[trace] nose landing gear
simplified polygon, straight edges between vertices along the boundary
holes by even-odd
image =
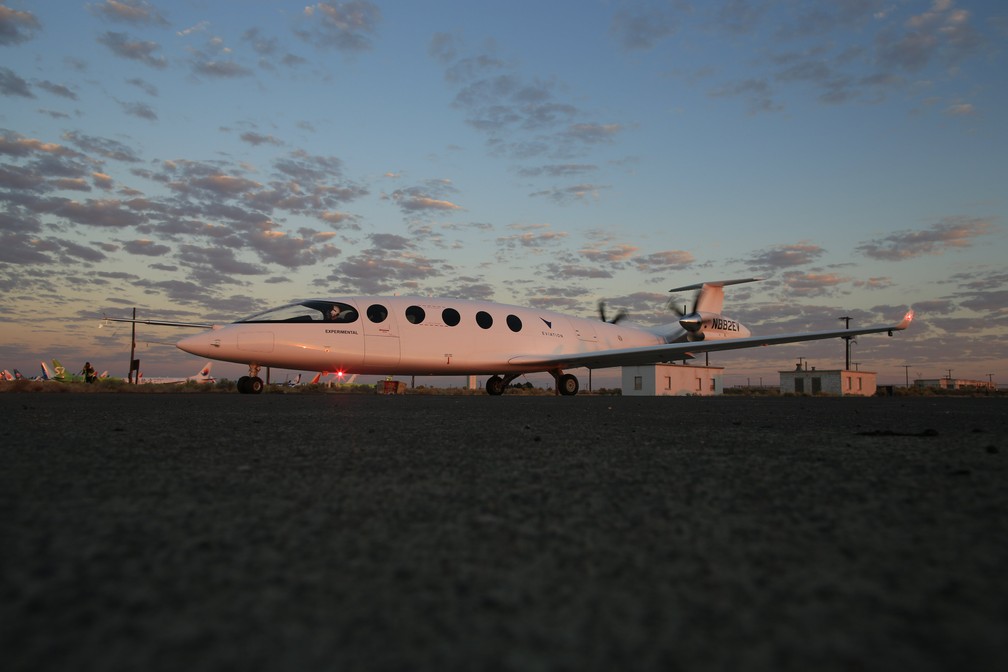
[[[258,394],[262,392],[264,388],[264,381],[258,375],[261,367],[256,363],[249,363],[249,376],[242,376],[237,382],[237,389],[239,393],[246,394]]]

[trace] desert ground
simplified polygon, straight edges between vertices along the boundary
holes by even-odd
[[[1008,657],[1008,404],[1006,398],[695,398],[173,394],[46,394],[0,393],[0,540],[0,657],[6,670],[894,670],[1004,670]]]

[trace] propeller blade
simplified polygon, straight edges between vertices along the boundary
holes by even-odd
[[[624,310],[619,310],[612,320],[608,320],[605,313],[605,305],[604,301],[599,301],[598,306],[599,315],[601,320],[613,324],[615,324],[629,316]]]
[[[687,308],[687,304],[683,304],[681,310],[675,302],[674,298],[669,301],[668,309],[677,314],[680,318],[684,318],[695,313],[699,296],[699,291],[693,296],[692,305]]]

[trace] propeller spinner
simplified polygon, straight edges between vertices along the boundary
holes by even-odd
[[[700,330],[703,324],[703,317],[696,309],[699,296],[699,291],[694,296],[692,303],[688,309],[685,303],[680,310],[678,305],[674,303],[675,299],[670,300],[668,305],[669,309],[680,317],[679,322],[680,326],[687,331],[694,334]]]

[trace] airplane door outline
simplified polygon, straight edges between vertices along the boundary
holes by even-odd
[[[375,303],[361,306],[362,312],[361,318],[364,335],[364,365],[369,367],[374,366],[385,366],[394,367],[399,365],[401,354],[399,333],[396,312],[393,307],[384,303]],[[382,308],[385,314],[382,320]]]

